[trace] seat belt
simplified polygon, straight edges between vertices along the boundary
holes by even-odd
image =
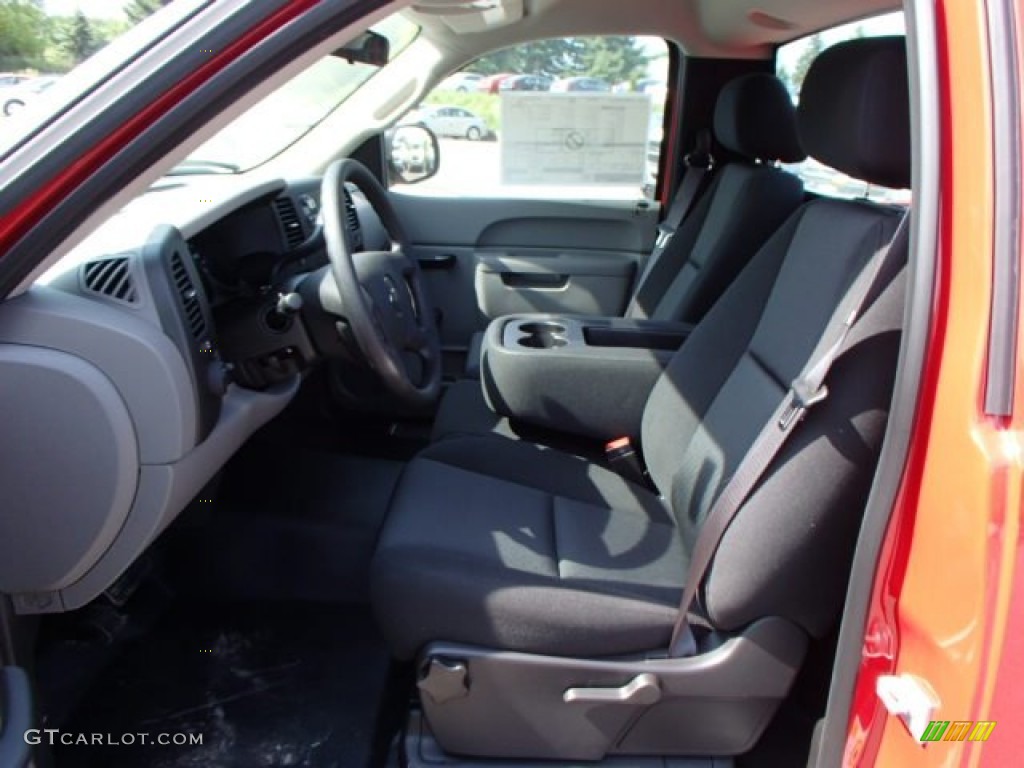
[[[711,153],[711,135],[709,130],[703,129],[697,132],[694,149],[684,157],[686,172],[665,217],[659,226],[654,249],[645,264],[644,269],[638,278],[634,292],[634,297],[675,233],[693,207],[703,188],[706,180],[714,168],[714,159]]]
[[[891,240],[874,254],[837,307],[826,326],[814,351],[782,401],[764,426],[715,501],[697,538],[687,571],[684,589],[669,647],[669,656],[674,658],[695,655],[696,643],[688,617],[700,585],[731,522],[772,461],[808,410],[824,400],[828,393],[825,381],[834,362],[844,351],[848,335],[864,310],[887,285],[892,276],[893,268],[907,248],[909,210],[903,217]]]

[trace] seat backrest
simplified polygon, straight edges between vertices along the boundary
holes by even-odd
[[[643,419],[643,446],[653,480],[671,504],[687,549],[691,550],[711,505],[811,354],[838,303],[871,255],[891,239],[903,211],[866,202],[817,199],[799,208],[757,254],[680,349],[650,395]],[[733,630],[765,615],[785,616],[817,636],[830,627],[842,602],[852,551],[886,423],[900,341],[905,276],[902,271],[862,316],[828,378],[829,397],[809,413],[776,458],[726,531],[704,581],[701,607],[714,627]],[[798,117],[803,144],[813,157],[869,182],[907,188],[910,180],[910,126],[904,38],[878,38],[846,42],[824,51],[812,65],[802,88]]]
[[[628,317],[698,322],[759,248],[803,200],[803,187],[799,178],[776,167],[775,161],[798,162],[806,157],[798,137],[794,105],[785,87],[777,77],[762,72],[739,76],[724,87],[715,105],[714,132],[719,143],[741,158],[720,168],[705,192],[645,274],[626,313]]]

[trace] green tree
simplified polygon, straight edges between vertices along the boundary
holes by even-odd
[[[552,39],[537,41],[501,50],[478,59],[467,69],[485,75],[504,73],[529,74],[543,74],[555,77],[586,75],[603,78],[612,82],[625,80],[634,81],[645,75],[648,59],[647,55],[634,38],[621,36]]]
[[[47,18],[41,9],[38,2],[27,0],[0,0],[0,70],[12,70],[37,67],[40,63],[46,47],[48,25]]]
[[[568,72],[574,72],[579,66],[579,45],[570,39],[551,39],[533,42],[497,51],[480,58],[469,67],[471,71],[486,75],[502,73],[533,74],[545,74],[557,77]]]
[[[815,34],[808,39],[796,62],[791,70],[783,70],[780,75],[787,85],[791,93],[795,95],[799,93],[808,70],[812,63],[825,48],[824,40],[820,34]]]
[[[612,83],[627,81],[633,84],[646,74],[648,57],[634,37],[614,36],[589,38],[581,56],[584,73],[590,76],[600,78]]]
[[[123,10],[126,16],[134,23],[138,23],[164,6],[168,5],[174,0],[130,0],[124,6]]]
[[[88,19],[80,9],[72,18],[70,28],[65,34],[62,47],[72,61],[73,65],[82,62],[102,47],[105,42],[99,39],[89,19]]]

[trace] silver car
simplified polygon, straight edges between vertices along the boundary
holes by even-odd
[[[474,113],[462,107],[450,106],[429,106],[418,109],[402,122],[424,125],[438,136],[464,138],[474,141],[481,140],[489,135],[490,131],[485,120]]]
[[[2,111],[5,116],[9,116],[25,106],[25,104],[38,96],[53,85],[59,80],[59,76],[41,76],[26,80],[3,90],[0,99],[2,103]]]

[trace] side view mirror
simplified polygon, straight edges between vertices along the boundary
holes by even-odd
[[[400,183],[411,184],[418,183],[434,176],[438,172],[440,161],[440,149],[436,135],[429,129],[419,124],[397,125],[385,133],[385,149],[388,167],[392,180]]]

